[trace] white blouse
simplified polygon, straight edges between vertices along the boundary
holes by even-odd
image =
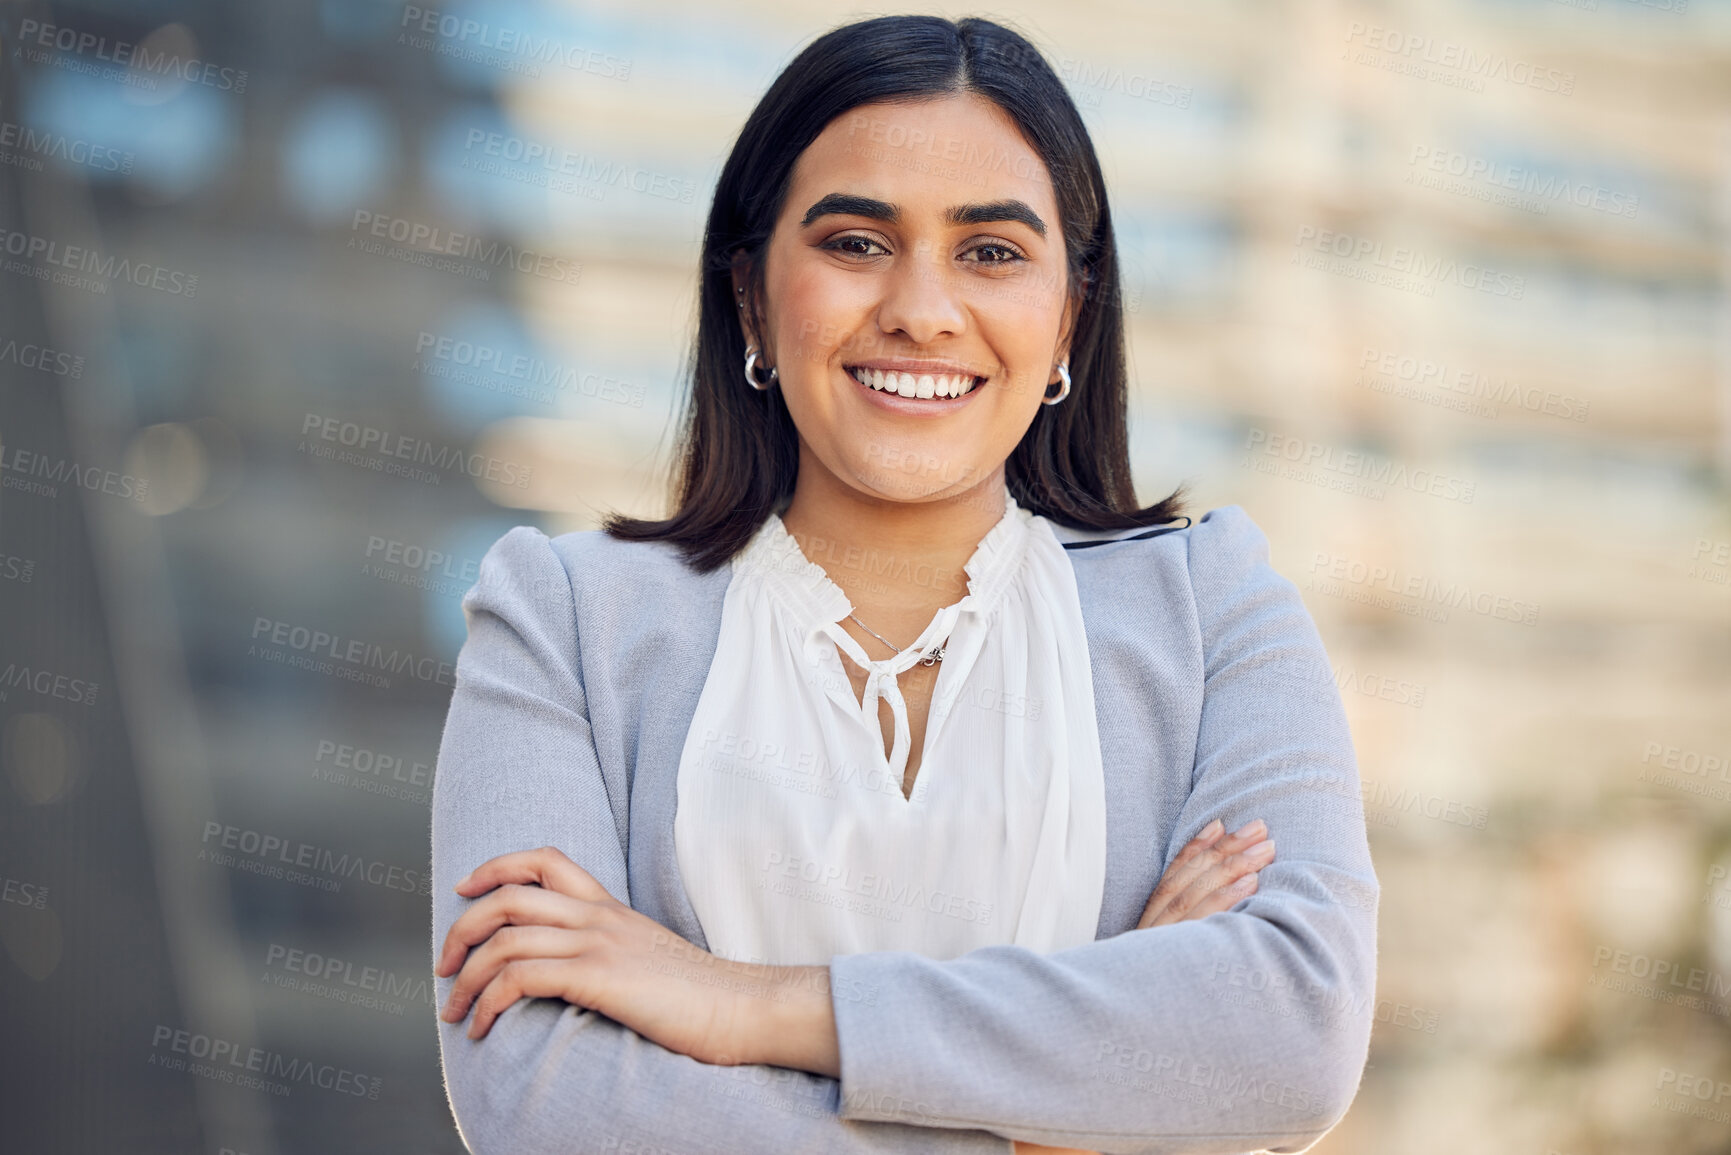
[[[854,609],[849,599],[772,514],[732,563],[716,652],[687,735],[678,772],[674,843],[681,876],[711,953],[731,961],[820,966],[839,954],[906,949],[941,961],[985,945],[1016,944],[1045,953],[1094,941],[1106,873],[1104,784],[1088,650],[1073,568],[1049,521],[1018,506],[1006,491],[1006,511],[966,562],[968,594],[938,611],[919,639],[895,656],[873,661],[840,624]],[[895,678],[939,644],[943,646],[912,797],[901,793],[910,745],[906,706]],[[888,700],[895,720],[893,751],[885,758],[878,698]],[[862,700],[855,698],[841,654],[869,672]]]

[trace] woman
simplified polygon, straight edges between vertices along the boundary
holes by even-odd
[[[521,526],[494,544],[464,605],[470,623],[438,760],[433,807],[434,934],[445,1076],[459,1128],[477,1152],[1298,1151],[1337,1123],[1357,1090],[1372,1024],[1376,896],[1350,739],[1318,636],[1294,588],[1268,566],[1266,539],[1236,506],[1178,527],[1176,498],[1139,510],[1128,473],[1122,320],[1110,219],[1097,158],[1065,89],[1029,42],[990,21],[893,16],[824,35],[789,65],[754,112],[721,173],[706,235],[691,399],[674,516],[551,539]]]

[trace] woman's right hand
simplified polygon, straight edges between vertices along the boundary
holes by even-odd
[[[1160,880],[1136,926],[1140,929],[1202,918],[1227,909],[1256,892],[1257,872],[1274,859],[1274,842],[1265,839],[1266,825],[1260,818],[1249,823],[1230,835],[1224,836],[1224,825],[1216,818],[1179,852]]]

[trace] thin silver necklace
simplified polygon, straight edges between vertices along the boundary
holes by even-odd
[[[874,631],[855,615],[850,612],[849,617],[869,633],[899,654],[905,647],[899,647]],[[931,666],[942,660],[945,655],[945,650],[941,645],[935,649],[927,652],[922,657],[920,664]]]

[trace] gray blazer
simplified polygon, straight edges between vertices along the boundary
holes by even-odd
[[[769,1066],[715,1067],[667,1050],[604,1016],[554,999],[519,1000],[479,1042],[466,1038],[467,1023],[438,1023],[446,1090],[464,1140],[479,1155],[913,1153],[1005,1155],[1015,1140],[1125,1154],[1299,1152],[1342,1118],[1361,1080],[1374,1016],[1378,884],[1369,855],[1355,757],[1337,688],[1317,632],[1294,586],[1270,567],[1265,536],[1239,507],[1229,505],[1173,533],[1070,550],[1085,619],[1106,782],[1107,877],[1096,942],[1044,955],[1005,944],[943,962],[898,950],[837,956],[830,967],[841,1060],[840,1079]],[[664,543],[622,543],[594,530],[553,537],[519,526],[493,544],[463,605],[468,625],[437,761],[432,808],[433,948],[467,904],[452,887],[483,860],[515,850],[556,845],[620,899],[696,945],[707,946],[682,884],[673,842],[677,762],[715,650],[730,566],[698,576]],[[1199,921],[1133,930],[1158,877],[1185,842],[1217,816],[1230,828],[1263,817],[1278,848],[1253,897]]]

